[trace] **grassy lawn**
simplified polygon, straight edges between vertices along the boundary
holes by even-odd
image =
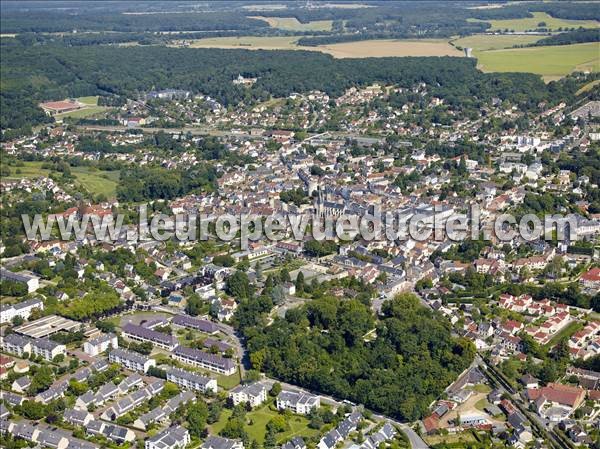
[[[481,399],[475,403],[475,407],[477,410],[484,411],[485,407],[486,407],[489,405],[487,399],[483,398]]]
[[[77,100],[81,103],[92,106],[97,106],[98,102],[99,96],[87,96],[83,97],[78,97]]]
[[[571,336],[578,331],[583,328],[583,324],[579,322],[576,321],[572,322],[559,332],[555,334],[549,342],[545,345],[547,348],[551,348],[563,339],[567,339]]]
[[[444,443],[445,444],[470,443],[476,441],[472,433],[470,432],[464,432],[464,433],[444,435],[437,435],[427,436],[424,438],[426,443],[431,446]]]
[[[481,21],[490,23],[492,25],[489,31],[497,31],[506,29],[516,31],[523,31],[537,29],[540,22],[545,22],[544,28],[555,30],[559,28],[570,28],[574,27],[595,28],[599,27],[599,22],[592,20],[568,20],[556,18],[542,12],[532,12],[533,17],[529,18],[498,20],[489,20],[467,19],[470,21]]]
[[[84,118],[96,115],[103,112],[107,110],[107,107],[103,106],[97,106],[91,105],[80,109],[55,115],[57,120],[63,119],[68,117],[73,118]]]
[[[267,423],[274,417],[278,415],[277,411],[271,409],[270,405],[266,404],[246,414],[246,422],[245,429],[251,439],[256,439],[261,445],[264,441]],[[308,420],[302,416],[293,415],[288,421],[289,426],[288,430],[277,435],[279,442],[284,442],[295,436],[313,436],[318,434],[317,430],[308,428]],[[210,434],[217,434],[223,429],[232,413],[230,409],[224,409],[221,414],[219,421],[210,426]]]
[[[119,177],[119,172],[117,171],[106,172],[97,170],[90,169],[90,167],[73,167],[71,171],[76,177],[79,184],[91,193],[96,194],[103,194],[108,198],[114,198],[116,195],[116,189]]]
[[[71,172],[76,179],[76,183],[91,193],[95,195],[102,193],[109,198],[115,198],[116,192],[117,182],[119,178],[119,171],[103,171],[81,166],[83,167],[72,167]],[[13,179],[32,178],[48,176],[52,171],[41,167],[45,163],[41,161],[25,161],[22,167],[10,166],[10,175],[2,178],[8,180]]]
[[[473,387],[473,391],[477,392],[478,393],[482,393],[486,394],[490,392],[491,392],[491,387],[485,384],[478,384]]]
[[[313,21],[306,23],[302,23],[293,17],[284,18],[276,17],[271,17],[253,16],[252,18],[265,21],[273,28],[277,28],[292,31],[330,31],[332,27],[332,20],[327,20]]]
[[[514,47],[516,45],[526,45],[536,42],[544,36],[534,35],[495,35],[477,34],[452,41],[454,44],[463,48],[469,47],[475,50],[494,50]]]
[[[561,77],[575,70],[587,70],[596,71],[600,70],[600,57],[597,42],[559,46],[547,46],[527,48],[484,51],[475,51],[474,55],[478,60],[478,65],[484,72],[527,72],[534,73],[551,78]]]

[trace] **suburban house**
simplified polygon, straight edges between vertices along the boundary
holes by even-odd
[[[201,449],[244,449],[244,445],[240,440],[236,440],[215,436],[209,436],[201,446],[200,445]]]
[[[176,426],[168,428],[154,436],[149,438],[145,442],[145,449],[178,449],[186,447],[191,441],[189,432],[184,428],[180,426]]]
[[[586,393],[584,389],[577,387],[554,383],[550,383],[546,386],[541,388],[527,389],[527,395],[528,399],[534,402],[535,407],[539,415],[552,421],[557,422],[566,418],[584,402]]]
[[[331,430],[322,437],[317,446],[318,449],[331,449],[335,448],[337,444],[347,439],[351,432],[355,431],[362,417],[361,412],[352,412],[339,424],[337,428]]]

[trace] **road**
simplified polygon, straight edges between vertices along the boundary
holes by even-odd
[[[163,132],[167,134],[178,134],[205,135],[236,137],[247,139],[261,139],[264,137],[251,135],[245,132],[226,131],[200,127],[168,128],[158,128],[148,127],[132,128],[124,126],[110,126],[88,125],[76,125],[78,129],[89,131],[114,132],[123,132],[140,131],[147,134],[154,134],[159,132]]]

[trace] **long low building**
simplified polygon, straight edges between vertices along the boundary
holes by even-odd
[[[216,379],[201,375],[177,368],[171,368],[166,371],[168,381],[172,382],[183,388],[199,391],[204,393],[208,391],[215,393],[217,392],[217,383]]]
[[[153,330],[142,326],[135,325],[131,323],[127,323],[122,327],[123,336],[136,341],[145,342],[149,342],[165,350],[172,351],[178,344],[177,338],[171,335]]]
[[[22,334],[32,338],[40,338],[47,337],[59,332],[74,332],[78,331],[84,327],[82,323],[56,315],[49,315],[24,324],[14,329],[16,333]]]
[[[25,354],[33,354],[42,357],[50,362],[58,355],[66,355],[66,346],[45,338],[33,339],[28,337],[15,334],[9,334],[1,338],[1,346],[3,350],[21,357]]]
[[[225,358],[218,355],[212,354],[192,348],[180,346],[177,346],[173,352],[172,357],[177,360],[187,364],[226,375],[233,375],[236,371],[236,363],[231,359]]]
[[[4,268],[0,268],[0,279],[4,281],[11,281],[16,283],[23,284],[27,287],[28,293],[32,293],[36,291],[39,287],[39,277],[32,274],[23,272],[19,273],[12,272]]]
[[[4,305],[0,311],[0,323],[7,323],[12,321],[15,317],[19,317],[25,320],[29,318],[33,310],[36,309],[43,310],[44,308],[42,300],[37,298],[33,298],[16,304]]]
[[[172,320],[172,324],[175,326],[187,328],[195,330],[211,335],[218,333],[219,330],[217,325],[210,321],[196,318],[185,315],[176,315]]]
[[[155,360],[135,352],[125,350],[120,348],[117,348],[110,351],[109,356],[109,362],[116,363],[134,371],[145,372],[152,366],[156,366],[156,362]]]

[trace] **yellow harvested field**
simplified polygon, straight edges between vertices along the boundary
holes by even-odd
[[[318,50],[330,54],[336,58],[389,57],[426,56],[462,56],[465,54],[452,46],[446,41],[442,40],[367,40],[365,41],[351,42],[317,46]]]
[[[318,51],[330,54],[336,58],[394,57],[411,56],[464,56],[463,52],[456,49],[444,40],[372,40],[324,45],[313,47],[296,45],[299,37],[289,37],[270,37],[244,36],[246,37],[223,37],[200,39],[191,41],[190,48],[211,48],[265,50],[295,50]]]
[[[262,20],[268,23],[270,27],[275,28],[292,31],[330,31],[332,27],[332,20],[327,20],[313,21],[306,23],[301,23],[294,17],[274,17],[252,16],[248,18]]]
[[[293,50],[302,49],[305,47],[298,47],[296,43],[300,37],[284,37],[241,36],[239,37],[222,37],[199,39],[191,41],[190,48],[215,48],[232,49],[269,50]]]

